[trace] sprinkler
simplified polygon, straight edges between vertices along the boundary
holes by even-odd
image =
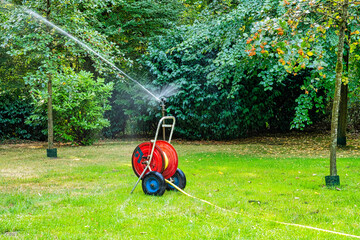
[[[166,99],[163,97],[161,97],[160,100],[160,104],[162,113],[162,117],[165,117],[166,106],[165,108]],[[165,133],[166,128],[164,126],[162,127],[163,133],[163,140],[167,140],[165,139],[166,135],[166,131]],[[165,125],[165,120],[164,123]]]
[[[160,104],[162,112],[162,117],[165,117],[165,113],[166,107],[165,108],[166,99],[163,97],[161,97],[160,100]]]
[[[138,145],[133,152],[131,161],[133,170],[138,179],[131,192],[132,194],[141,179],[142,181],[142,188],[145,194],[150,195],[155,195],[160,196],[164,194],[165,190],[175,190],[174,185],[181,189],[184,189],[186,185],[186,178],[184,172],[178,168],[178,156],[176,151],[170,142],[172,138],[173,132],[175,125],[175,117],[171,116],[163,116],[160,120],[158,124],[154,139],[148,142],[144,142]],[[161,126],[164,130],[166,128],[170,128],[170,134],[168,140],[158,140],[158,134]],[[161,105],[165,111],[165,101],[161,101]],[[165,119],[172,123],[166,125],[165,121]]]

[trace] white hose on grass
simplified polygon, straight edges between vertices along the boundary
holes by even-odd
[[[360,239],[360,236],[343,233],[329,230],[319,228],[303,225],[290,223],[282,222],[274,220],[268,220],[270,219],[261,218],[264,220],[275,223],[289,226],[293,226],[303,228],[310,229],[323,232],[339,235],[349,237]],[[207,204],[212,206],[223,211],[234,213],[238,215],[242,215],[242,214],[235,211],[226,209],[218,206],[212,203],[207,201],[191,195],[187,193],[181,189],[171,182],[166,179],[164,180],[180,192],[187,196],[200,201]]]

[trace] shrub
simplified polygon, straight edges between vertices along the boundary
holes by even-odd
[[[25,123],[26,119],[30,116],[33,110],[33,106],[30,104],[32,99],[25,95],[22,91],[15,89],[11,91],[4,91],[0,93],[0,140],[11,139],[25,139],[40,140],[44,139],[44,135],[41,132],[41,126],[35,124],[29,123]]]
[[[63,68],[62,71],[52,76],[53,86],[53,99],[54,121],[54,131],[55,139],[59,141],[71,142],[83,145],[90,145],[95,141],[100,131],[105,127],[109,125],[109,121],[104,118],[104,112],[110,109],[108,102],[113,86],[112,82],[105,84],[102,78],[95,80],[92,73],[84,71],[76,72],[70,68]],[[47,92],[44,90],[34,90],[32,93],[36,110],[29,120],[37,122],[43,122],[47,121],[46,108],[47,110]]]

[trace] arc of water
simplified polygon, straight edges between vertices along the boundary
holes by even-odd
[[[119,72],[126,77],[138,85],[146,92],[151,96],[155,98],[158,102],[161,102],[160,98],[156,96],[146,88],[139,82],[128,75],[120,69],[113,63],[111,62],[99,53],[94,50],[86,44],[59,27],[54,24],[35,12],[29,9],[24,9],[25,12],[44,23],[45,24],[51,27],[63,35],[71,39],[90,52],[94,54],[105,62],[109,65],[115,70]]]

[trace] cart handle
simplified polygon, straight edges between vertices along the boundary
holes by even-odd
[[[174,116],[163,116],[159,121],[156,132],[154,140],[151,140],[151,141],[153,144],[150,156],[148,163],[148,167],[149,166],[152,160],[155,147],[158,136],[159,131],[161,126],[165,128],[168,127],[168,128],[171,127],[171,130],[170,135],[168,141],[169,145],[170,143],[172,138],[173,132],[175,125],[175,123],[176,121]],[[172,120],[172,123],[170,124],[162,124],[166,119],[171,120]]]
[[[170,135],[168,141],[168,143],[170,143],[172,138],[173,132],[175,125],[175,121],[176,123],[175,117],[171,116],[163,116],[159,121],[156,132],[154,140],[151,140],[151,141],[153,144],[149,160],[148,167],[150,164],[151,160],[152,160],[155,147],[158,136],[159,131],[161,126],[165,128],[167,127],[167,128],[171,127],[171,130]],[[166,119],[171,120],[172,120],[172,123],[170,124],[162,124]]]
[[[160,119],[160,120],[157,127],[155,138],[153,141],[156,142],[157,140],[158,135],[160,128],[160,127],[167,128],[171,128],[170,137],[169,135],[168,143],[172,142],[171,141],[176,121],[174,116],[165,116]],[[165,120],[172,120],[172,123],[170,124],[165,124]]]

